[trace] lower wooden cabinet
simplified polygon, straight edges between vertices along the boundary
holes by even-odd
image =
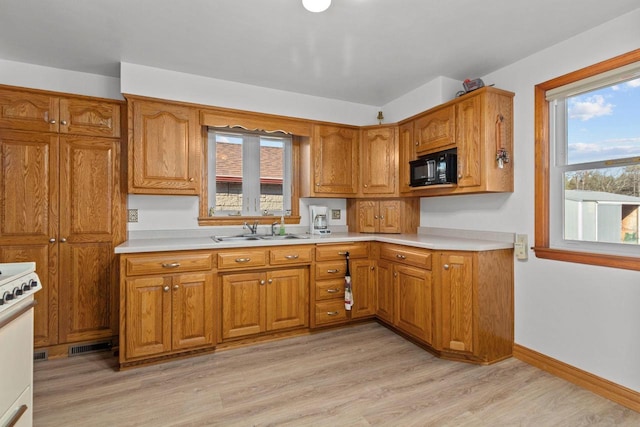
[[[265,332],[308,326],[308,268],[291,268],[268,271],[257,271],[221,274],[222,292],[222,339],[227,339],[243,337],[258,334]]]
[[[121,366],[185,352],[213,348],[216,343],[216,283],[213,267],[212,253],[206,252],[188,251],[183,253],[175,252],[126,255],[121,256],[120,308],[121,312],[119,361]]]
[[[376,289],[375,260],[353,260],[350,264],[351,281],[352,285],[353,303],[350,315],[352,319],[355,319],[374,316],[376,312]]]

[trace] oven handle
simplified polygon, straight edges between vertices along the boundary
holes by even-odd
[[[28,407],[25,403],[18,408],[18,410],[9,421],[6,425],[6,427],[12,427],[16,425],[21,418],[23,414],[27,412],[28,408]]]
[[[7,325],[27,311],[34,307],[37,303],[36,299],[31,301],[31,302],[23,307],[19,310],[8,317],[8,318],[0,320],[0,329]]]

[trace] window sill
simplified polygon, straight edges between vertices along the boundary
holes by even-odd
[[[624,269],[640,271],[640,258],[625,256],[578,252],[542,247],[534,247],[533,250],[537,258],[576,263]]]
[[[246,222],[252,224],[256,221],[261,225],[270,225],[275,222],[279,222],[281,217],[279,216],[216,216],[212,217],[198,217],[198,224],[201,226],[217,226],[240,225],[244,224]],[[285,224],[300,224],[300,216],[285,216]]]

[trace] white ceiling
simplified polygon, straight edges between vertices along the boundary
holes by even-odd
[[[460,80],[482,76],[549,46],[640,7],[637,0],[336,0],[326,12],[318,14],[307,12],[297,0],[0,0],[0,58],[9,60],[117,77],[121,61],[255,85],[376,106],[380,106],[440,76]]]

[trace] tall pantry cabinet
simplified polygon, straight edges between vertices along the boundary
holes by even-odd
[[[113,248],[125,239],[124,208],[124,194],[121,190],[121,143],[124,103],[120,102],[2,86],[0,92],[0,262],[35,261],[43,289],[35,295],[36,300],[34,336],[36,348],[48,347],[50,356],[66,353],[68,343],[108,339],[118,334],[117,263]]]

